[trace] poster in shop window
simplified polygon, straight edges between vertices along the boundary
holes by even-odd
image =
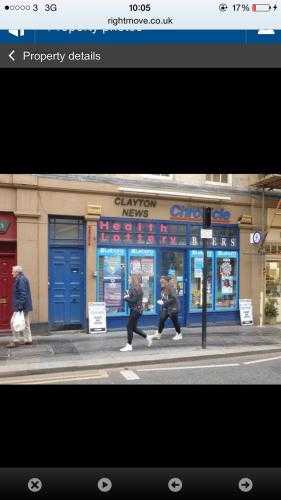
[[[133,258],[135,259],[131,259],[131,272],[132,274],[136,274],[141,273],[141,262],[139,258]]]
[[[106,325],[106,306],[105,302],[89,302],[88,305],[89,328],[89,333],[106,333],[107,330]]]
[[[203,258],[201,257],[195,257],[194,260],[194,277],[197,278],[203,278]]]
[[[105,282],[104,285],[104,300],[106,304],[107,307],[117,307],[117,308],[121,306],[121,300],[122,296],[121,291],[121,282]]]
[[[153,276],[153,258],[142,258],[141,262],[142,274],[145,276]]]
[[[113,279],[120,278],[121,276],[121,256],[119,255],[114,255],[112,256],[106,256],[104,263],[104,279]]]
[[[221,281],[221,291],[222,295],[226,295],[233,294],[233,276],[229,276],[227,277],[223,277]]]

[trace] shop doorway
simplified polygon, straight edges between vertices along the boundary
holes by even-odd
[[[266,299],[272,299],[276,300],[276,305],[278,309],[278,315],[276,319],[279,324],[281,321],[281,260],[271,260],[266,262]]]
[[[185,263],[186,259],[184,251],[172,250],[161,250],[160,271],[160,276],[168,276],[173,279],[174,285],[177,290],[180,307],[179,319],[182,326],[186,325],[187,302],[186,297],[186,268]]]
[[[10,328],[10,320],[12,313],[12,287],[13,283],[12,272],[12,267],[16,265],[16,257],[15,253],[0,253],[0,330],[6,330]]]
[[[84,269],[85,265],[84,260],[84,248],[58,247],[60,248],[50,248],[49,269],[49,319],[52,326],[56,329],[75,329],[83,327],[84,323]]]

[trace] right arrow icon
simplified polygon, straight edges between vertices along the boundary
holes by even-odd
[[[239,482],[239,487],[240,491],[244,492],[248,492],[252,490],[253,486],[253,482],[248,478],[241,478]]]
[[[13,57],[15,53],[15,50],[12,50],[9,54],[8,56],[10,59],[11,60],[14,62],[15,62],[15,58]]]

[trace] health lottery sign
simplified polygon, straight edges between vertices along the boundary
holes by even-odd
[[[170,207],[170,219],[177,220],[182,220],[196,222],[203,222],[203,208],[197,207],[191,207],[177,204]],[[231,218],[231,212],[228,211],[222,208],[212,209],[212,223],[229,223]]]

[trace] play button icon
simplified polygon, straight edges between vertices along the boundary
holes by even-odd
[[[101,478],[98,482],[98,487],[101,492],[105,493],[110,491],[112,487],[112,483],[110,479],[106,478]]]

